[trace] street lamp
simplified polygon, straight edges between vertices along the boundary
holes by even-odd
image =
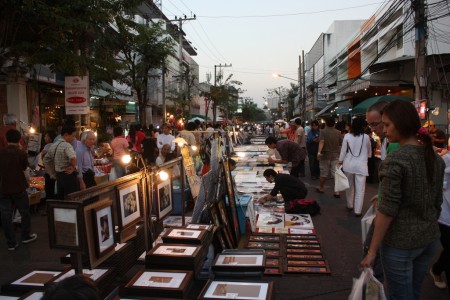
[[[272,73],[273,77],[279,77],[288,79],[294,81],[298,83],[298,79],[291,78],[286,76],[275,73],[273,75]]]

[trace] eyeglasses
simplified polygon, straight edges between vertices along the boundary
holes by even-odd
[[[382,121],[378,121],[380,122],[373,122],[368,124],[368,125],[370,128],[374,128],[382,123]]]

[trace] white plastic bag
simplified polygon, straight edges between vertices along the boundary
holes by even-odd
[[[352,291],[347,300],[385,300],[387,299],[384,292],[384,288],[382,284],[374,277],[372,268],[365,268],[358,279],[354,280],[353,285]]]
[[[374,205],[372,204],[367,211],[361,220],[362,239],[363,247],[365,242],[367,234],[374,219],[376,214],[376,209]]]
[[[342,165],[336,167],[335,176],[335,193],[344,191],[349,188],[349,183],[348,179],[344,173],[342,169]]]

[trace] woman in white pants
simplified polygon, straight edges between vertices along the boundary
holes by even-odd
[[[363,118],[355,118],[352,122],[350,133],[348,133],[344,136],[339,159],[339,163],[343,165],[343,170],[349,181],[349,189],[346,190],[347,208],[349,211],[354,210],[355,216],[360,218],[363,204],[365,190],[366,178],[368,175],[368,158],[371,157],[371,145],[369,136],[364,133],[364,126],[367,124]]]

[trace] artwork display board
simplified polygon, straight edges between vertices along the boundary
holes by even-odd
[[[165,231],[165,233],[161,236],[164,243],[195,244],[202,244],[205,240],[208,231],[204,230],[176,228],[172,228]]]
[[[84,228],[82,204],[77,202],[71,202],[59,200],[47,200],[49,238],[50,248],[57,248],[75,251],[84,251]]]
[[[216,271],[241,272],[263,272],[265,265],[265,259],[266,259],[264,254],[226,254],[222,253],[217,255],[212,265],[212,269]]]
[[[226,227],[222,224],[220,217],[217,203],[211,203],[209,206],[209,210],[210,218],[213,223],[218,229],[215,234],[215,236],[217,239],[223,250],[224,249],[229,249],[234,248],[232,238],[229,232]]]
[[[126,284],[122,294],[123,296],[138,297],[147,297],[150,295],[157,295],[160,297],[173,297],[186,299],[187,296],[192,286],[194,280],[192,271],[157,270],[146,270],[144,271],[140,271]]]
[[[210,300],[213,299],[226,299],[257,300],[267,300],[272,299],[273,282],[251,282],[235,281],[213,280],[209,280],[204,288],[200,294],[198,299]]]
[[[223,159],[223,169],[225,180],[228,202],[229,206],[229,210],[231,213],[230,219],[232,222],[233,226],[231,227],[232,231],[236,244],[239,242],[240,238],[239,221],[237,211],[237,204],[236,206],[237,197],[235,189],[235,184],[233,178],[232,178],[228,159]]]
[[[192,157],[191,156],[188,147],[181,147],[181,152],[183,160],[183,165],[190,189],[193,199],[197,198],[199,194],[201,184],[201,180],[199,176],[196,174],[195,164]]]

